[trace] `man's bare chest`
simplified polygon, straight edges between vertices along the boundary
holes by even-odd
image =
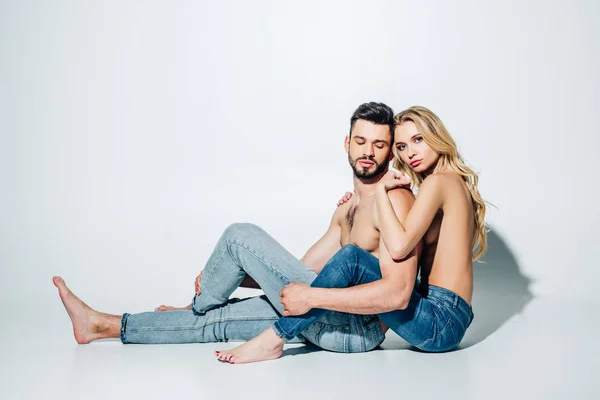
[[[353,205],[349,208],[341,225],[342,229],[341,242],[342,246],[348,244],[353,244],[371,252],[378,248],[379,240],[379,233],[374,224],[374,203],[370,198],[361,204]]]

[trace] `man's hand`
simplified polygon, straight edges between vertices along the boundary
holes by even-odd
[[[353,194],[352,192],[346,192],[342,198],[338,201],[337,205],[338,207],[344,204],[348,201],[349,201]]]
[[[411,182],[409,177],[398,172],[390,169],[377,184],[385,188],[386,192],[397,187],[405,187],[410,188]]]
[[[283,315],[286,316],[301,315],[306,313],[312,309],[308,301],[309,291],[311,290],[311,286],[300,282],[294,282],[285,286],[283,290],[278,293],[281,298],[281,302],[284,307],[284,311]]]
[[[201,293],[201,280],[203,271],[201,271],[199,275],[196,277],[195,282],[195,291],[196,295],[200,295]]]

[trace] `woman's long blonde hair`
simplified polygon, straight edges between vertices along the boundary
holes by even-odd
[[[478,175],[466,165],[458,151],[456,144],[439,118],[427,108],[419,106],[413,106],[401,112],[394,117],[394,125],[397,126],[407,121],[411,121],[415,124],[418,131],[423,137],[424,141],[435,151],[439,154],[439,159],[433,173],[447,169],[454,171],[462,177],[472,197],[475,227],[473,241],[473,260],[477,260],[487,251],[487,232],[485,226],[486,203],[481,196],[478,189]],[[393,166],[411,178],[413,186],[417,191],[424,178],[422,174],[417,173],[402,161],[397,151],[396,146],[392,146],[394,154]]]

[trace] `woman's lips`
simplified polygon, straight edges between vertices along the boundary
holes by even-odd
[[[422,161],[420,158],[419,160],[415,160],[410,163],[411,166],[414,167],[418,166]]]

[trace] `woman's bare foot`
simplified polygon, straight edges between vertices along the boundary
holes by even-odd
[[[279,358],[283,352],[284,340],[275,334],[275,332],[271,327],[269,329],[247,342],[231,350],[218,351],[214,352],[218,359],[233,364],[239,364],[263,361],[275,359]]]
[[[176,307],[172,306],[162,305],[154,309],[156,310],[153,311],[165,311],[184,310],[191,310],[192,305],[191,304],[185,307]]]
[[[118,325],[115,326],[117,316],[112,316],[100,313],[92,309],[71,292],[61,277],[56,276],[52,278],[54,284],[58,289],[59,295],[68,314],[72,322],[75,339],[80,344],[86,344],[98,339],[110,337],[118,337]]]

